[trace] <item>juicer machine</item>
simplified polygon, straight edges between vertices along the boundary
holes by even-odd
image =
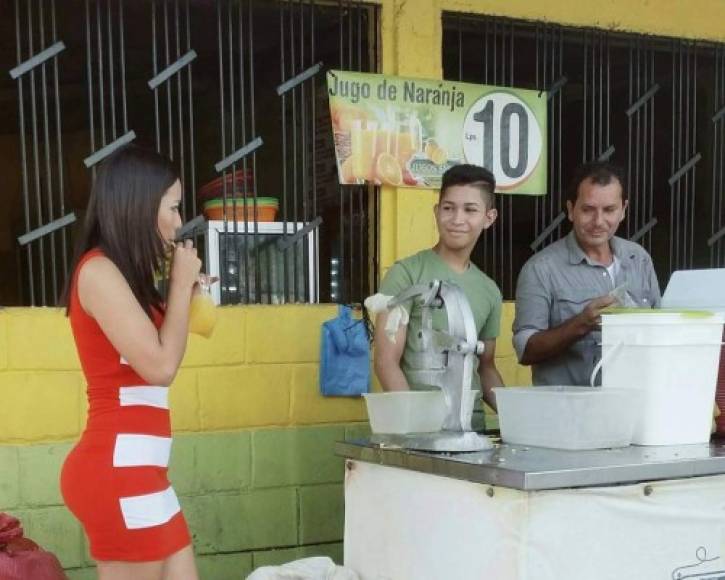
[[[388,301],[387,310],[414,300],[422,309],[422,323],[419,335],[423,349],[410,361],[415,370],[407,372],[411,382],[440,388],[443,394],[447,411],[442,430],[435,433],[423,433],[398,436],[373,436],[373,440],[380,439],[380,443],[389,443],[409,449],[443,452],[473,452],[493,448],[489,439],[474,432],[471,427],[473,407],[473,398],[468,396],[474,370],[485,345],[478,339],[473,314],[469,303],[462,289],[455,284],[435,279],[429,284],[414,285]],[[433,310],[445,308],[448,324],[448,331],[433,330]]]

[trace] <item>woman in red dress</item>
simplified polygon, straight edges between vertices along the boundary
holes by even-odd
[[[89,406],[87,425],[78,443],[67,457],[61,475],[61,489],[65,502],[84,527],[100,580],[198,580],[188,529],[177,498],[167,478],[171,438],[167,391],[181,363],[187,343],[190,302],[198,279],[201,263],[190,241],[174,245],[175,232],[180,226],[181,181],[169,161],[157,154],[131,145],[110,156],[99,170],[88,205],[86,219],[66,293],[67,310],[86,382]],[[153,281],[169,256],[172,260],[165,304]]]

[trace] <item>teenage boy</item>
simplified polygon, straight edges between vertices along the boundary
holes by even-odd
[[[492,389],[503,384],[495,363],[496,339],[499,333],[502,304],[502,296],[498,286],[469,259],[479,236],[493,224],[497,216],[494,200],[495,178],[491,172],[481,167],[465,164],[452,167],[443,174],[438,205],[433,209],[440,238],[434,247],[417,253],[395,263],[384,277],[379,290],[383,295],[396,296],[411,286],[441,280],[454,283],[462,289],[469,301],[474,317],[478,338],[484,342],[485,350],[479,357],[478,370],[474,371],[471,388],[481,388],[484,401],[496,411],[495,397]],[[411,301],[405,307],[409,314],[409,324],[399,326],[394,342],[384,333],[388,312],[377,314],[375,329],[375,372],[384,390],[395,391],[427,388],[409,381],[408,372],[414,368],[415,355],[421,348],[418,332],[421,327],[422,309]],[[433,313],[433,329],[447,330],[446,314],[440,309]]]

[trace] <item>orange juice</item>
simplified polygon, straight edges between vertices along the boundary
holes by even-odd
[[[393,139],[393,135],[389,128],[382,128],[378,130],[376,140],[375,155],[376,159],[381,153],[389,153],[394,154]]]
[[[374,165],[375,163],[375,152],[377,137],[377,132],[375,128],[366,128],[363,132],[363,159],[365,171],[365,179],[372,181],[375,177]]]
[[[403,168],[405,168],[407,164],[416,152],[420,151],[422,146],[422,126],[415,113],[399,113],[396,118],[396,128],[394,142],[394,154]]]
[[[418,149],[417,139],[414,133],[410,132],[396,133],[396,148],[395,155],[402,167],[404,167],[413,155]]]
[[[363,174],[362,159],[362,122],[359,120],[355,120],[351,122],[350,129],[350,140],[351,152],[350,157],[352,164],[352,174],[355,179],[361,178]]]
[[[202,285],[202,291],[193,295],[190,306],[189,325],[189,331],[207,338],[211,338],[217,319],[217,313],[215,304],[210,294],[204,290]]]
[[[351,145],[352,171],[355,178],[361,180],[370,180],[374,178],[374,168],[377,128],[377,123],[373,121],[368,121],[364,123],[360,121],[353,121],[351,128]]]

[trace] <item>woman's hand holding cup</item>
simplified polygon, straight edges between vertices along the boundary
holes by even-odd
[[[202,263],[198,256],[192,240],[185,240],[187,241],[177,243],[174,249],[173,259],[171,269],[171,283],[180,285],[183,287],[192,287],[198,281]]]

